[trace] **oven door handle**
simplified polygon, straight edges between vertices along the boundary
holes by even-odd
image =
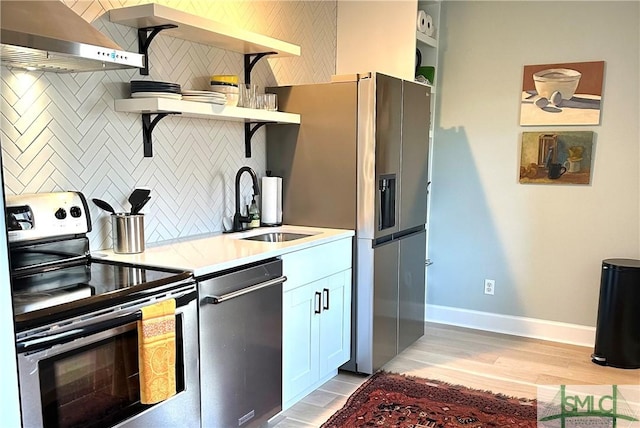
[[[86,337],[140,320],[142,318],[142,314],[140,310],[136,311],[97,323],[83,327],[72,329],[56,334],[47,334],[17,343],[16,346],[18,353],[34,352],[50,348],[56,345],[65,344],[80,338]],[[176,298],[176,308],[184,306],[197,298],[197,291],[192,291]]]

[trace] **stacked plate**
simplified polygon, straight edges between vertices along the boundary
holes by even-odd
[[[167,82],[143,80],[134,80],[130,82],[131,86],[131,98],[155,98],[182,99],[180,84]]]
[[[224,105],[227,101],[225,94],[217,92],[208,91],[190,90],[182,90],[182,99],[186,101],[204,102],[207,103]]]

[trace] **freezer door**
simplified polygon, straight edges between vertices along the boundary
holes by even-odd
[[[430,95],[430,87],[413,82],[403,81],[403,104],[402,139],[400,189],[399,203],[400,207],[399,230],[406,230],[426,223],[427,207],[428,161],[429,145]]]
[[[400,162],[402,135],[402,80],[381,74],[376,74],[375,121],[375,168],[376,186],[375,209],[376,216],[374,238],[378,238],[399,231],[399,206],[397,202],[400,188],[403,184],[400,174]]]
[[[372,365],[372,373],[378,370],[387,362],[397,355],[398,325],[398,266],[399,242],[394,240],[378,246],[373,249],[374,257],[373,328]]]
[[[398,354],[424,335],[425,317],[425,293],[426,289],[425,276],[426,241],[426,230],[402,238],[399,242],[399,297]]]

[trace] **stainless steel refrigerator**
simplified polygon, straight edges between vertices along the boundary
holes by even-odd
[[[301,125],[280,125],[267,128],[267,170],[283,178],[283,222],[287,224],[355,229],[351,360],[341,368],[370,375],[424,334],[425,277],[428,156],[430,104],[430,87],[378,73],[334,77],[331,83],[270,88],[269,92],[278,93],[279,110],[301,114]]]

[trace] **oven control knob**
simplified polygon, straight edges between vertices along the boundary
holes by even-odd
[[[55,216],[56,218],[61,220],[66,218],[67,216],[67,214],[64,208],[60,208],[55,212]]]
[[[70,215],[75,218],[79,218],[82,214],[81,208],[77,206],[72,206],[70,209]]]

